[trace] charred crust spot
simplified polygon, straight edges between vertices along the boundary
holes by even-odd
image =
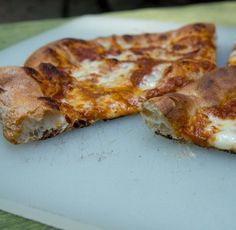
[[[106,60],[107,62],[112,64],[113,65],[117,65],[119,62],[119,60],[115,58],[111,58],[113,59],[108,59]]]
[[[42,72],[49,81],[53,79],[51,78],[58,77],[65,77],[66,75],[65,73],[53,65],[49,63],[41,63],[39,66],[40,71]]]
[[[0,93],[4,93],[6,91],[4,89],[0,87]]]
[[[91,61],[100,59],[101,54],[99,54],[95,48],[83,47],[79,47],[74,50],[76,52],[74,52],[76,56],[77,56],[80,61],[82,61],[86,59],[93,60]]]
[[[39,78],[39,74],[35,69],[28,67],[23,67],[24,70],[27,75],[28,75],[38,82],[41,83],[40,79]]]
[[[41,139],[39,140],[44,140],[55,136],[59,134],[60,132],[57,130],[52,129],[50,130],[45,130],[43,134]]]
[[[23,68],[27,75],[30,75],[31,77],[39,75],[38,74],[38,73],[35,69],[28,67],[23,67]]]
[[[176,51],[182,50],[187,48],[186,47],[185,45],[178,44],[174,44],[172,48]]]
[[[43,51],[44,53],[44,54],[48,55],[57,56],[57,54],[55,50],[49,47],[47,48]]]
[[[82,39],[76,39],[76,41],[80,43],[87,44],[87,41]]]
[[[87,44],[87,41],[82,39],[70,38],[65,38],[61,40],[63,44],[68,44],[78,42],[83,44]]]
[[[50,97],[42,96],[43,97],[38,97],[38,100],[45,101],[47,104],[48,105],[53,109],[55,109],[59,110],[59,107],[57,102],[51,98]]]
[[[156,133],[155,134],[159,135],[166,138],[171,140],[175,140],[172,136],[168,134],[169,135],[165,135],[163,134],[158,130],[154,132]]]
[[[127,42],[132,42],[132,41],[134,37],[131,35],[123,35],[124,40]]]
[[[67,123],[71,124],[72,122],[69,116],[67,115],[65,115],[65,119]]]
[[[83,120],[78,120],[74,122],[73,127],[76,128],[81,128],[86,127],[90,125],[90,122]]]
[[[146,38],[148,38],[152,35],[149,33],[145,33],[144,36]]]
[[[191,61],[189,60],[180,60],[179,63],[181,65],[187,65],[191,63]]]
[[[168,36],[165,34],[160,34],[159,38],[160,40],[164,40],[168,39]]]
[[[201,30],[206,28],[206,25],[202,23],[195,23],[197,24],[193,24],[193,28],[197,31],[201,31]]]
[[[56,44],[56,45],[52,47],[47,47],[44,51],[43,49],[44,58],[45,56],[46,60],[50,60],[48,61],[54,63],[57,65],[59,65],[63,63],[63,59],[61,55],[57,52],[57,49],[58,47],[60,51],[61,47],[60,48],[59,44]]]
[[[166,76],[172,72],[173,70],[173,65],[171,65],[168,67],[167,68],[164,72],[164,76]]]
[[[233,150],[229,150],[217,149],[218,150],[222,152],[227,152],[229,154],[234,154],[235,155],[236,154]]]

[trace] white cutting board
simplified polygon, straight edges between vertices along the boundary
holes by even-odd
[[[155,135],[145,126],[143,121],[138,115],[105,122],[98,123],[93,126],[78,130],[74,130],[58,137],[39,142],[15,146],[10,144],[0,135],[0,208],[55,226],[70,229],[145,230],[155,229],[168,230],[176,229],[207,230],[236,230],[236,155],[177,143]],[[107,17],[82,17],[55,29],[20,43],[0,52],[0,65],[21,65],[29,54],[37,48],[50,41],[64,37],[92,38],[99,36],[114,34],[164,31],[181,25],[173,23],[163,23],[156,21],[126,20]],[[221,66],[225,64],[233,43],[236,38],[236,29],[218,27],[218,62]]]

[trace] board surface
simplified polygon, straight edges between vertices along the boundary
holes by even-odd
[[[225,229],[230,230],[236,229],[235,215],[236,211],[236,156],[215,150],[209,150],[190,145],[182,144],[154,135],[145,125],[142,119],[137,115],[105,122],[101,122],[87,128],[72,131],[48,140],[15,146],[10,144],[0,135],[0,208],[10,211],[59,227],[70,229],[100,229],[124,230],[185,229],[197,230],[202,229],[212,230]],[[128,20],[105,17],[92,17],[88,16],[77,19],[57,28],[20,43],[0,52],[0,65],[22,65],[24,61],[34,50],[48,42],[64,37],[92,38],[105,35],[164,31],[176,28],[181,24],[152,21]],[[225,65],[226,61],[236,37],[236,29],[219,27],[217,32],[218,60],[219,67]],[[31,213],[27,216],[29,208],[36,211]],[[14,202],[18,205],[17,212],[14,208]],[[62,216],[61,222],[57,221]]]

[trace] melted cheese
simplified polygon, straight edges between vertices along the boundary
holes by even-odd
[[[224,120],[217,117],[211,116],[209,116],[209,118],[211,122],[206,128],[206,131],[212,131],[213,129],[216,130],[216,131],[213,136],[211,136],[208,143],[217,148],[227,150],[231,150],[236,151],[236,120],[230,119],[224,119]]]
[[[77,79],[78,81],[82,81],[96,78],[97,84],[101,86],[108,87],[118,87],[124,85],[126,85],[130,83],[129,78],[131,73],[135,66],[135,64],[133,63],[123,62],[113,66],[106,63],[107,62],[101,61],[92,61],[86,60],[81,63],[79,70],[74,70],[71,75]]]
[[[98,38],[97,41],[97,43],[104,47],[107,51],[108,50],[110,49],[112,44],[110,40],[111,39]]]
[[[119,46],[123,49],[128,49],[132,47],[132,43],[130,43],[126,42],[121,36],[121,38],[117,38],[116,41]]]
[[[135,64],[133,63],[121,63],[118,65],[110,71],[109,71],[106,73],[99,76],[98,83],[103,86],[110,87],[118,87],[122,85],[126,85],[130,83],[130,78],[129,78],[132,71],[135,66]]]
[[[80,63],[79,69],[73,70],[73,73],[72,71],[71,75],[79,80],[83,80],[87,79],[87,76],[93,74],[99,74],[99,67],[101,64],[102,63],[98,61],[94,61],[84,60],[84,61]]]
[[[163,76],[165,69],[170,65],[168,64],[161,64],[157,66],[156,66],[153,68],[151,73],[147,75],[144,76],[141,83],[140,82],[139,87],[143,90],[147,90],[155,88],[157,86],[158,82]]]

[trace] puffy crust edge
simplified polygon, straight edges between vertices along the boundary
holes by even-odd
[[[65,131],[69,126],[64,117],[57,109],[45,100],[38,82],[31,77],[26,68],[16,67],[0,67],[0,121],[3,125],[3,133],[7,140],[14,144],[23,143],[30,141],[44,139]]]
[[[190,142],[192,142],[191,138],[184,136],[184,134],[179,132],[180,128],[186,124],[191,117],[198,110],[204,107],[210,107],[219,105],[225,101],[236,96],[235,90],[236,88],[236,67],[226,67],[218,69],[207,74],[201,79],[188,85],[176,93],[170,93],[160,97],[151,98],[143,104],[141,113],[147,125],[156,133],[169,138],[183,140]],[[207,146],[211,148],[215,146]]]

